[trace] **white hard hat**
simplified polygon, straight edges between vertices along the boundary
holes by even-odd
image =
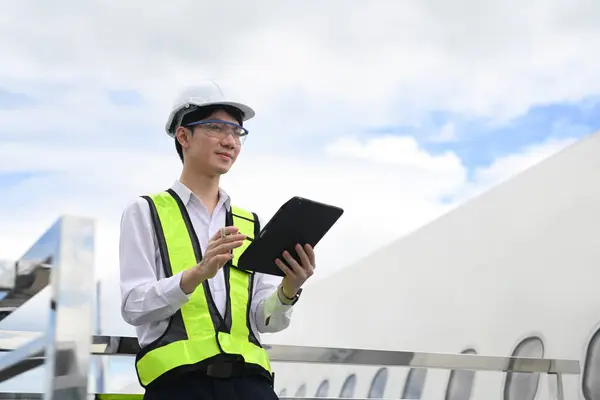
[[[244,104],[226,99],[219,86],[215,82],[211,80],[196,86],[189,87],[183,90],[177,97],[165,126],[166,131],[169,136],[175,137],[175,132],[184,115],[200,107],[212,105],[227,105],[232,106],[240,110],[243,115],[243,121],[246,121],[255,116],[255,111],[250,107]]]

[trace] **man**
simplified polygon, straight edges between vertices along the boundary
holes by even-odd
[[[225,100],[219,87],[212,81],[182,93],[166,124],[167,134],[175,139],[176,149],[184,165],[180,177],[167,191],[141,197],[127,207],[122,217],[120,237],[120,267],[123,319],[135,327],[141,349],[136,358],[136,370],[140,383],[145,389],[144,399],[216,399],[276,399],[268,355],[260,344],[259,333],[282,331],[289,325],[292,307],[298,299],[303,284],[315,271],[315,254],[310,246],[297,244],[298,263],[286,252],[275,262],[286,276],[282,278],[241,270],[236,267],[238,258],[263,225],[255,214],[235,206],[220,185],[220,177],[229,171],[237,159],[249,131],[242,125],[256,114],[251,108],[243,104]]]

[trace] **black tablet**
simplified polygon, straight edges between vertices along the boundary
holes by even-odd
[[[314,248],[336,222],[344,212],[342,208],[295,196],[285,203],[261,230],[259,235],[246,249],[242,254],[237,265],[242,269],[273,275],[286,276],[275,263],[275,259],[279,258],[285,262],[282,254],[286,249],[300,264],[300,260],[295,250],[296,244],[309,244]]]

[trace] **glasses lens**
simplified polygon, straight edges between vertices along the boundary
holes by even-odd
[[[191,124],[189,125],[194,125],[201,126],[208,135],[213,137],[222,139],[226,137],[231,134],[235,141],[241,144],[245,141],[245,137],[247,136],[248,132],[246,129],[236,124],[227,121],[215,120],[206,120]]]

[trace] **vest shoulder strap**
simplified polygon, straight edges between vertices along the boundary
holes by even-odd
[[[246,210],[233,204],[231,207],[231,223],[238,228],[240,233],[244,234],[247,238],[240,247],[233,249],[233,253],[234,257],[231,264],[238,267],[238,262],[241,255],[248,247],[259,233],[260,231],[260,223],[257,214]],[[245,272],[252,273],[249,270]]]
[[[247,210],[235,205],[231,205],[231,212],[233,220],[233,224],[239,228],[242,233],[250,237],[250,240],[253,240],[255,236],[259,234],[261,228],[259,219],[256,213]]]

